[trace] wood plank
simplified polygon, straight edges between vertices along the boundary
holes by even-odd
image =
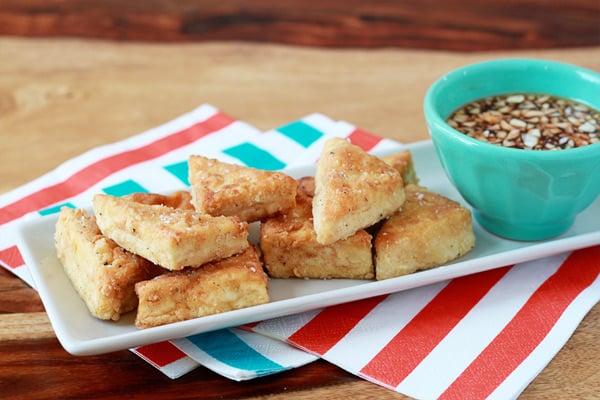
[[[297,1],[259,0],[252,1],[234,0],[177,1],[157,0],[138,2],[73,0],[66,2],[58,0],[4,0],[0,12],[0,34],[35,37],[46,36],[73,36],[121,40],[172,41],[238,40],[329,47],[390,47],[444,49],[471,51],[595,46],[600,44],[600,3],[595,0],[574,0],[567,2],[529,0],[517,2],[468,0],[454,1],[425,0],[329,1],[325,3],[318,0]]]
[[[3,398],[49,399],[86,398],[121,399],[127,393],[127,397],[136,398],[202,399],[259,398],[280,393],[286,396],[294,392],[299,392],[299,398],[310,398],[312,392],[303,392],[307,388],[335,393],[343,393],[341,384],[359,381],[354,376],[324,361],[320,361],[299,369],[247,382],[235,382],[221,377],[202,367],[177,380],[170,380],[131,352],[125,351],[96,356],[74,357],[65,352],[55,338],[38,340],[0,341],[0,352],[2,359],[0,366],[0,380]],[[389,399],[405,397],[366,382],[359,384],[367,393],[380,394]],[[11,385],[5,384],[9,382],[19,383]]]
[[[24,282],[8,271],[0,267],[0,315],[3,313],[15,313],[40,312],[45,310],[36,291]]]
[[[12,313],[0,314],[0,342],[7,341],[54,338],[55,335],[49,320],[45,312],[30,312],[28,313]]]

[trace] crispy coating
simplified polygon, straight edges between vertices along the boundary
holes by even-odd
[[[419,182],[414,165],[413,159],[410,150],[403,150],[403,151],[386,156],[380,158],[386,163],[399,171],[403,179],[404,185],[413,184],[417,185]]]
[[[247,246],[248,224],[235,217],[216,217],[187,210],[176,209],[162,205],[143,204],[122,198],[101,194],[96,194],[93,200],[93,206],[98,225],[103,233],[124,248],[149,260],[169,270],[178,270],[188,266],[198,266],[204,263],[228,257],[243,251]]]
[[[362,149],[341,138],[332,138],[325,142],[321,157],[317,165],[315,177],[315,194],[313,203],[314,226],[319,244],[330,244],[350,236],[359,230],[371,226],[392,214],[400,208],[405,198],[402,177],[398,171],[378,158],[369,154]]]
[[[134,310],[137,306],[138,302],[133,286],[139,281],[150,279],[162,273],[163,269],[138,256],[126,251],[110,239],[102,235],[93,217],[83,210],[63,207],[60,212],[55,231],[55,244],[58,258],[62,264],[67,276],[93,316],[106,320],[118,320],[122,314]]]
[[[360,230],[348,238],[326,245],[322,245],[317,242],[312,220],[312,187],[313,177],[299,179],[295,208],[289,212],[266,220],[261,224],[260,235],[260,244],[266,269],[269,275],[274,278],[309,278],[324,279],[333,278],[366,279],[374,278],[371,237],[366,231]]]
[[[143,193],[145,192],[133,193],[122,197],[122,198],[141,203],[151,205],[162,205],[178,209],[194,211],[195,209],[191,202],[192,197],[190,191],[180,190],[181,191],[176,191],[168,195],[153,193]]]
[[[260,170],[248,167],[230,164],[218,160],[196,155],[191,155],[188,160],[189,168],[189,180],[192,186],[192,203],[198,211],[212,215],[237,216],[247,222],[254,222],[289,210],[294,206],[296,189],[296,183],[294,179],[282,172]]]
[[[209,263],[197,268],[168,273],[151,280],[136,283],[135,289],[140,300],[135,322],[136,326],[142,329],[248,307],[269,302],[268,279],[262,268],[256,248],[250,243],[242,253],[213,263]]]
[[[420,270],[436,267],[462,256],[471,250],[475,244],[475,238],[472,227],[472,219],[470,211],[459,204],[441,195],[431,192],[424,188],[409,184],[406,188],[406,200],[400,211],[389,218],[382,226],[376,236],[374,243],[375,253],[376,279],[381,280],[408,274]]]

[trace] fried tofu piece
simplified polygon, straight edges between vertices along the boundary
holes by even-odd
[[[305,177],[299,178],[297,181],[297,191],[301,192],[306,195],[310,197],[314,197],[315,189],[315,180],[314,176],[307,176]]]
[[[414,165],[413,159],[410,150],[403,150],[403,151],[386,156],[380,158],[386,163],[399,171],[403,179],[404,185],[413,184],[418,185],[419,182]]]
[[[137,282],[150,279],[162,273],[164,270],[141,257],[133,254],[125,250],[101,233],[93,217],[83,210],[63,207],[60,212],[55,231],[55,243],[57,254],[67,276],[93,316],[105,320],[119,320],[121,315],[137,308],[138,300],[133,287]]]
[[[398,171],[377,157],[370,155],[362,149],[341,138],[331,138],[325,142],[315,173],[315,193],[313,203],[314,226],[319,244],[330,244],[350,236],[359,230],[373,225],[397,211],[405,200],[403,179]]]
[[[359,279],[374,279],[374,268],[372,256],[372,237],[365,230],[360,230],[351,236],[328,245],[322,245],[317,242],[312,220],[312,187],[313,177],[299,179],[295,208],[289,212],[263,221],[260,230],[260,245],[266,270],[272,278],[310,278],[321,279],[336,278]]]
[[[195,209],[191,202],[191,192],[183,190],[176,191],[168,195],[153,193],[145,193],[141,192],[137,193],[133,193],[122,197],[122,198],[136,202],[151,205],[164,205],[172,208],[195,211]]]
[[[189,168],[189,180],[192,186],[192,203],[198,211],[212,215],[237,216],[247,222],[254,222],[289,210],[294,206],[296,190],[296,181],[285,173],[272,171],[260,170],[248,167],[226,163],[218,160],[196,155],[191,155],[188,160]]]
[[[374,242],[375,253],[376,279],[381,280],[404,275],[420,270],[436,267],[458,258],[469,252],[475,246],[475,238],[472,226],[472,217],[470,211],[454,201],[415,185],[407,185],[406,190],[406,200],[400,211],[389,218],[382,226],[376,236]]]
[[[168,273],[147,281],[140,282],[134,287],[139,298],[139,305],[135,322],[136,327],[143,329],[218,313],[244,308],[269,302],[268,283],[268,278],[263,270],[256,248],[250,243],[241,254],[196,268]]]
[[[151,205],[136,202],[122,198],[97,193],[92,200],[98,226],[104,235],[108,236],[121,246],[133,253],[137,254],[169,270],[180,270],[187,266],[198,266],[208,262],[232,256],[244,250],[248,243],[248,224],[235,217],[216,217],[187,210],[177,209],[162,205]]]

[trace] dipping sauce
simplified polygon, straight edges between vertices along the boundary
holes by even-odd
[[[580,103],[562,98],[540,94],[518,94],[491,96],[469,103],[452,113],[446,121],[450,126],[471,137],[497,145],[514,148],[538,150],[553,150],[574,148],[594,144],[600,142],[600,112]]]

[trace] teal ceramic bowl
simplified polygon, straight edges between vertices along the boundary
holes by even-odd
[[[487,230],[497,235],[514,240],[542,240],[561,234],[571,227],[577,214],[589,206],[600,195],[600,143],[570,149],[552,150],[529,150],[505,147],[472,138],[456,130],[445,122],[452,112],[469,102],[488,96],[516,93],[546,94],[578,101],[597,110],[600,110],[600,73],[568,64],[536,59],[500,59],[469,65],[452,71],[439,79],[429,88],[424,101],[424,112],[430,135],[442,166],[452,183],[472,207],[475,219]]]

